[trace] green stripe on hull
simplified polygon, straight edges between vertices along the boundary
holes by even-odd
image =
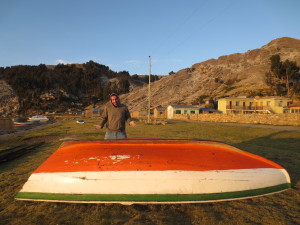
[[[251,197],[268,194],[276,192],[285,190],[291,187],[290,183],[264,188],[252,190],[233,192],[220,193],[204,194],[61,194],[49,193],[27,192],[19,192],[16,197],[16,199],[28,200],[32,200],[73,201],[85,202],[86,201],[94,201],[125,202],[182,202],[186,201],[191,202],[204,201],[202,202],[208,201],[221,200]]]

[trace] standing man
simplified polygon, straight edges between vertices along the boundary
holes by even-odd
[[[95,126],[96,129],[102,129],[106,123],[106,125],[107,130],[104,139],[120,139],[127,138],[127,136],[125,128],[125,122],[129,122],[130,127],[131,126],[135,126],[135,122],[131,119],[130,113],[126,105],[122,104],[121,103],[118,95],[114,93],[113,92],[110,96],[110,102],[109,102],[105,105],[104,110],[101,117],[102,120],[101,120],[100,124]]]

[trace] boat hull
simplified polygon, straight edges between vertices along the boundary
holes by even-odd
[[[30,121],[26,122],[13,122],[15,126],[24,126],[31,125],[34,123],[32,122],[28,122]]]
[[[47,116],[38,115],[36,116],[29,117],[29,121],[34,122],[46,122],[50,120],[46,117]]]
[[[247,198],[275,193],[288,189],[290,185],[290,178],[285,169],[273,162],[259,156],[251,154],[228,145],[216,142],[181,140],[122,140],[120,141],[66,142],[34,172],[16,197],[20,200],[33,200],[48,201],[114,203],[130,204],[137,203],[188,203],[222,201],[227,200]]]

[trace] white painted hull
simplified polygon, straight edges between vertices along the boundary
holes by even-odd
[[[36,200],[74,202],[96,202],[100,203],[109,202],[126,204],[141,203],[167,203],[208,202],[255,197],[279,192],[291,188],[290,179],[286,170],[277,164],[266,159],[221,143],[212,142],[168,140],[164,142],[160,140],[144,140],[124,141],[75,142],[66,143],[47,160],[32,174],[19,193],[16,198],[20,200]]]
[[[262,169],[248,169],[217,171],[117,171],[89,172],[47,173],[40,173],[32,175],[21,191],[27,192],[63,193],[86,194],[157,194],[161,193],[166,194],[204,194],[243,191],[251,189],[255,189],[264,188],[280,184],[284,184],[289,177],[285,170],[281,170],[268,168]],[[69,185],[71,183],[74,185]]]

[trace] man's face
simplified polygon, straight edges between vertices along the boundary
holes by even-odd
[[[113,105],[115,106],[119,106],[120,102],[119,98],[116,96],[111,96],[111,98],[110,98]]]

